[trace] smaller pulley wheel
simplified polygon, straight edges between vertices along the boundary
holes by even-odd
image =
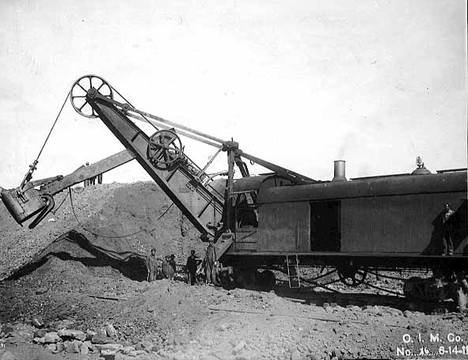
[[[337,269],[338,271],[338,275],[341,282],[346,285],[352,287],[356,287],[362,284],[365,280],[367,276],[367,268],[363,267],[359,267],[354,265],[345,265],[341,266]]]
[[[176,164],[183,156],[182,144],[178,135],[173,130],[161,130],[158,131],[150,137],[147,150],[147,158],[156,168],[165,170]]]
[[[72,86],[70,93],[70,100],[72,105],[76,112],[85,117],[90,118],[97,118],[98,115],[88,102],[87,97],[88,94],[91,89],[94,89],[106,98],[113,99],[113,92],[111,86],[103,78],[93,75],[86,75],[76,80]]]

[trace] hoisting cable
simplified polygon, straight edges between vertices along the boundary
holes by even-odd
[[[20,186],[20,188],[22,188],[26,182],[30,181],[32,179],[32,175],[35,170],[36,170],[36,166],[48,140],[61,114],[69,96],[70,96],[70,92],[68,92],[66,96],[58,114],[41,148],[36,158],[33,163],[33,164],[29,165],[29,169],[22,182]]]
[[[69,196],[65,195],[62,200],[60,204],[57,208],[52,211],[51,212],[55,215],[56,213],[61,207],[64,203],[65,201],[68,197]]]
[[[114,86],[109,85],[125,102],[133,108],[135,108],[118,90],[113,87]],[[141,116],[157,131],[159,131],[159,129],[155,126],[153,122],[152,122],[143,115],[142,114],[138,114]]]
[[[69,186],[69,193],[71,206],[73,214],[79,226],[84,230],[88,232],[97,237],[108,238],[112,239],[117,238],[124,238],[133,236],[140,233],[145,232],[151,233],[159,228],[157,227],[149,230],[143,229],[142,229],[130,234],[115,236],[110,236],[106,235],[98,234],[86,228],[77,217],[74,206],[71,189]],[[155,220],[157,221],[161,219],[170,210],[174,204],[175,203],[171,203],[171,205]]]

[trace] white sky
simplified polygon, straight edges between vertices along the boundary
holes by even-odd
[[[467,167],[466,5],[464,0],[319,1],[315,0],[293,1],[120,1],[0,0],[0,185],[7,188],[18,186],[29,165],[36,157],[73,82],[85,74],[95,74],[103,77],[138,108],[224,139],[234,138],[246,152],[313,178],[327,180],[333,178],[333,160],[346,159],[348,177],[411,172],[419,154],[431,170]],[[94,162],[122,150],[122,146],[99,119],[92,120],[79,116],[68,103],[40,159],[34,179],[69,173],[87,161]],[[147,180],[149,176],[134,162],[105,175],[105,182]],[[202,167],[215,150],[183,139],[188,155]],[[225,169],[224,158],[213,170]]]

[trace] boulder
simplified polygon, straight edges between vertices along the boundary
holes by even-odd
[[[74,324],[73,321],[66,319],[62,320],[61,320],[54,323],[54,327],[56,330],[67,329],[71,327]]]
[[[58,335],[59,336],[64,339],[75,339],[81,341],[82,341],[86,340],[86,334],[82,331],[78,330],[74,330],[62,329],[63,330],[59,330]]]
[[[86,343],[82,343],[79,348],[80,350],[80,354],[85,355],[89,354],[89,348]]]
[[[59,342],[57,343],[56,344],[56,351],[57,353],[60,352],[64,351],[65,349],[64,343],[63,342]]]
[[[97,333],[93,331],[89,330],[87,330],[86,333],[86,340],[91,340]]]
[[[117,335],[117,331],[112,324],[107,324],[105,327],[106,332],[107,336],[112,337],[118,336]]]
[[[44,337],[40,337],[42,338],[35,338],[34,337],[33,342],[39,344],[44,344],[45,342],[45,341]]]
[[[112,352],[114,353],[123,349],[123,345],[114,343],[109,343],[107,344],[103,344],[95,345],[97,349],[98,349],[102,352]]]
[[[92,337],[91,342],[91,343],[96,344],[104,344],[111,343],[113,340],[105,334],[104,335],[101,333],[99,333]]]
[[[47,332],[47,330],[45,329],[39,329],[34,332],[34,337],[36,338],[40,338],[44,337]]]
[[[67,353],[80,353],[80,347],[82,343],[83,342],[76,340],[72,340],[74,341],[65,341],[64,343],[65,349]]]
[[[96,347],[90,342],[92,341],[84,341],[83,344],[85,344],[91,352],[95,351],[96,349]]]
[[[32,325],[33,325],[37,328],[42,328],[44,325],[44,323],[41,317],[39,316],[32,318]]]
[[[141,344],[141,349],[146,350],[148,352],[150,352],[153,346],[152,342],[150,341],[142,341]]]
[[[134,357],[146,354],[146,351],[144,350],[133,350],[135,351],[131,351],[128,355]]]
[[[131,346],[127,346],[122,349],[122,353],[126,355],[131,355],[129,354],[133,351],[135,351],[135,347]]]
[[[62,341],[62,340],[58,334],[56,333],[58,332],[49,332],[44,335],[44,343],[56,343]]]
[[[46,348],[50,351],[54,353],[57,352],[57,344],[53,343],[48,343],[50,344],[47,344]]]

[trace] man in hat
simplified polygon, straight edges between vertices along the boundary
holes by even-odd
[[[443,230],[443,251],[442,255],[445,256],[447,255],[452,256],[453,254],[452,229],[453,227],[451,223],[450,219],[455,213],[451,208],[449,203],[445,203],[445,206],[442,218]]]
[[[196,273],[198,265],[201,261],[195,254],[195,250],[191,250],[191,254],[187,259],[186,266],[188,274],[188,282],[193,286],[196,282]]]
[[[216,272],[215,263],[217,260],[216,248],[214,246],[213,241],[210,240],[206,250],[205,261],[205,262],[206,283],[211,284],[218,285],[218,283],[216,277]]]
[[[152,282],[156,280],[158,270],[156,254],[156,249],[152,248],[150,253],[147,257],[146,259],[147,275],[147,280],[148,282]]]
[[[171,257],[168,255],[166,255],[162,262],[162,272],[164,276],[165,277],[171,280],[173,280],[174,274],[175,272],[173,267],[170,263],[171,261]]]
[[[171,253],[169,263],[173,269],[174,273],[176,272],[176,267],[175,256],[176,255],[172,254]]]

